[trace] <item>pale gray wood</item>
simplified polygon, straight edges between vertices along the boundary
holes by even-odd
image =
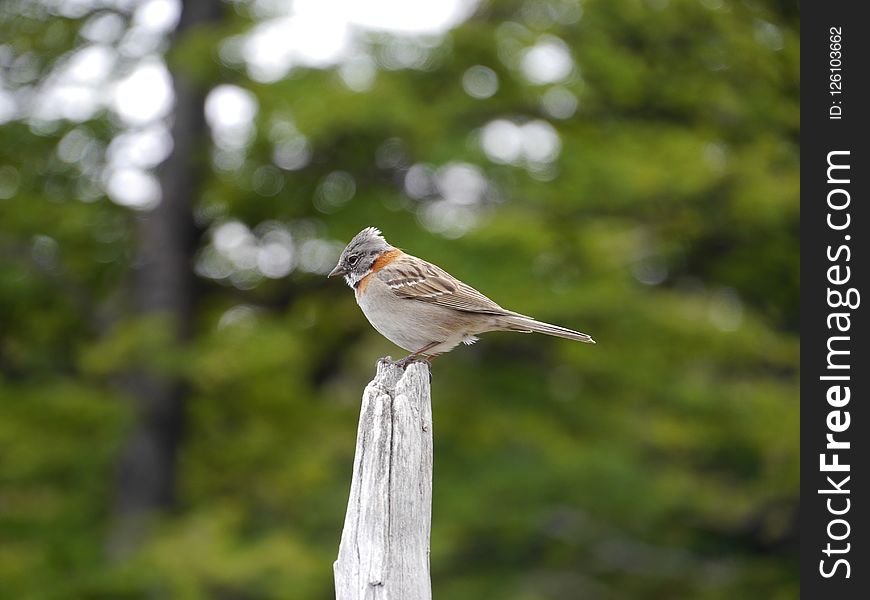
[[[429,366],[421,363],[413,363],[405,370],[383,361],[378,363],[376,377],[366,386],[361,408],[349,501],[337,559],[334,564],[336,600],[431,600],[429,562],[433,453]]]

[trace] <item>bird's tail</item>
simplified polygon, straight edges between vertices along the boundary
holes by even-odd
[[[509,331],[514,331],[526,333],[530,333],[535,332],[578,341],[586,343],[596,343],[589,335],[559,326],[539,321],[523,316],[505,318],[503,322],[504,328]]]

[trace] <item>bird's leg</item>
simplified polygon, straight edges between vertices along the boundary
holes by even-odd
[[[418,357],[441,343],[440,341],[435,341],[426,345],[402,359],[393,363],[404,369],[409,364],[415,361]],[[431,357],[428,361],[431,362]]]

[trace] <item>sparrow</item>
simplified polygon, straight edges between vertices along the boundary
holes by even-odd
[[[588,334],[536,320],[531,317],[505,309],[475,289],[454,277],[436,265],[406,253],[388,243],[377,228],[367,227],[357,234],[342,252],[335,267],[327,277],[343,276],[354,292],[357,303],[372,326],[387,339],[411,353],[396,363],[403,367],[420,357],[430,362],[436,356],[451,350],[461,343],[469,345],[477,341],[479,334],[492,331],[536,332],[586,343],[596,343]]]

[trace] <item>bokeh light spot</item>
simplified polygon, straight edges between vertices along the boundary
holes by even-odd
[[[537,43],[523,52],[520,59],[520,67],[524,76],[530,83],[537,84],[557,83],[566,79],[574,71],[574,64],[566,44],[559,38],[549,35],[542,36]]]
[[[215,143],[220,147],[227,149],[238,149],[246,147],[252,140],[255,134],[255,125],[254,120],[258,111],[258,102],[252,93],[237,86],[225,84],[216,87],[208,93],[205,103],[205,115],[212,132]]]
[[[474,98],[483,99],[493,96],[497,92],[499,85],[498,76],[493,70],[485,66],[480,65],[476,65],[469,68],[463,75],[462,82],[463,88],[468,95]]]
[[[547,90],[541,101],[543,110],[551,117],[557,119],[568,119],[574,115],[578,106],[578,101],[575,95],[568,90],[562,87],[557,86]]]
[[[159,204],[162,194],[160,184],[155,176],[142,170],[134,168],[122,168],[109,172],[106,190],[111,200],[117,204],[138,210],[150,210]]]
[[[125,123],[132,125],[144,125],[166,116],[172,107],[174,100],[174,96],[170,74],[161,60],[155,58],[144,60],[132,73],[118,82],[115,87],[112,99],[112,106],[114,110]]]

